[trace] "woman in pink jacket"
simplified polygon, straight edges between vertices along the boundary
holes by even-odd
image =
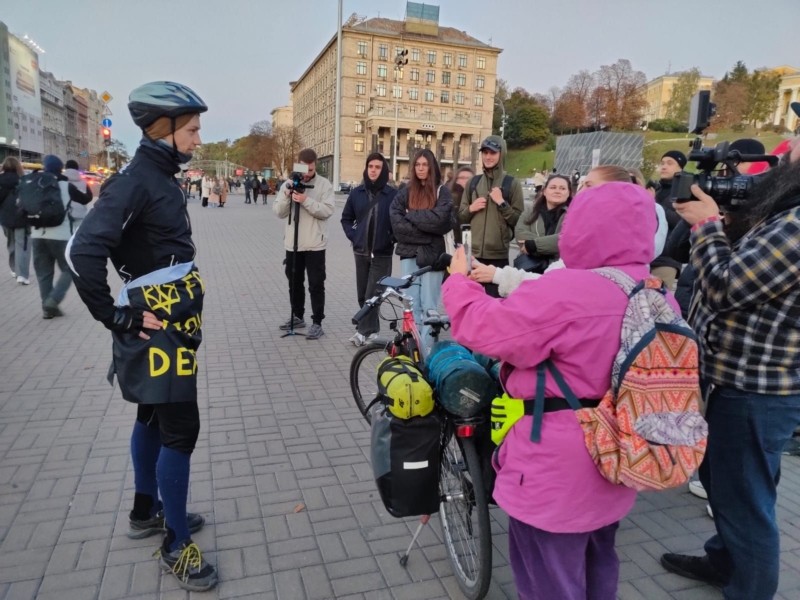
[[[468,279],[463,250],[459,249],[451,265],[451,275],[443,286],[443,301],[452,323],[453,338],[474,351],[505,361],[500,374],[510,397],[530,399],[536,396],[537,365],[548,358],[556,365],[577,397],[584,401],[599,400],[609,390],[612,361],[620,346],[620,331],[628,297],[612,282],[589,270],[601,267],[617,267],[638,281],[647,277],[654,254],[653,236],[657,226],[652,197],[641,187],[626,183],[610,183],[575,196],[565,219],[558,247],[566,268],[549,272],[538,279],[524,282],[505,300],[487,296],[480,284]],[[543,416],[540,443],[531,442],[532,417],[526,416],[513,425],[495,456],[497,475],[494,498],[509,515],[510,561],[521,600],[615,600],[620,565],[614,547],[617,524],[633,507],[636,491],[607,481],[599,473],[585,448],[582,430],[572,410],[559,407],[563,395],[548,372],[545,389],[549,409]]]

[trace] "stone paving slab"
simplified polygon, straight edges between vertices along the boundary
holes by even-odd
[[[349,319],[356,309],[353,257],[338,222],[344,197],[330,223],[325,332],[321,341],[281,337],[277,326],[288,318],[288,292],[283,270],[282,223],[265,205],[243,205],[243,196],[233,194],[224,210],[190,204],[200,269],[207,286],[203,343],[199,355],[199,391],[202,429],[192,464],[190,508],[206,516],[207,524],[194,538],[220,571],[221,584],[210,593],[185,593],[171,578],[162,577],[153,555],[157,539],[129,540],[125,535],[134,488],[129,461],[129,437],[136,410],[104,381],[110,358],[110,336],[92,320],[72,289],[63,304],[65,318],[42,321],[36,286],[20,287],[5,273],[0,281],[0,600],[56,599],[165,600],[249,598],[291,600],[461,599],[446,556],[437,517],[423,532],[405,570],[397,562],[417,522],[389,517],[378,498],[368,463],[369,430],[353,406],[347,379],[349,361],[355,350],[347,341],[353,331]],[[657,559],[665,551],[699,552],[713,528],[702,501],[683,491],[641,495],[631,515],[621,524],[617,544],[621,562],[620,600],[700,600],[722,598],[717,590],[664,572]],[[780,600],[800,598],[800,458],[784,457],[778,509],[782,538]],[[491,510],[495,564],[489,600],[516,598],[507,552],[507,517],[497,508]]]

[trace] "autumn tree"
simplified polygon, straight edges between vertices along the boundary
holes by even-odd
[[[609,129],[624,130],[630,130],[638,127],[646,104],[646,100],[639,90],[646,84],[646,75],[641,71],[634,70],[629,60],[620,58],[615,64],[601,66],[595,76],[597,87],[595,91],[602,90],[596,97],[602,102],[604,117],[604,123]]]
[[[753,71],[748,82],[748,89],[747,106],[745,110],[744,119],[754,126],[759,122],[764,121],[774,112],[780,86],[781,78],[780,74],[766,69]]]
[[[688,121],[692,97],[697,93],[700,79],[700,70],[696,67],[678,74],[678,78],[672,89],[670,98],[666,106],[666,118],[674,120],[683,123]]]
[[[278,127],[273,130],[273,139],[274,145],[273,149],[274,161],[278,174],[282,177],[288,176],[291,172],[294,161],[297,155],[302,148],[302,144],[298,130],[290,126],[288,127]]]

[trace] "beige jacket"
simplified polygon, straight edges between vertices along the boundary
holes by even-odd
[[[315,188],[306,190],[307,199],[299,205],[298,238],[298,251],[314,251],[325,250],[327,243],[327,221],[334,211],[335,207],[333,187],[329,181],[319,175],[316,175],[307,183]],[[288,220],[285,227],[284,244],[286,250],[292,251],[294,243],[294,219],[295,213],[293,207],[295,203],[291,200],[287,181],[281,187],[277,194],[273,207],[274,212],[281,218]]]

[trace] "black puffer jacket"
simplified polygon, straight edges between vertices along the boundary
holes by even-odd
[[[394,239],[389,216],[390,206],[398,190],[386,184],[377,194],[377,202],[374,209],[370,211],[370,197],[365,185],[361,184],[350,193],[343,209],[341,223],[345,234],[351,242],[355,254],[369,254],[370,245],[374,256],[391,256],[394,248]],[[374,238],[371,244],[367,238],[371,217],[376,220],[373,228]]]
[[[133,159],[122,172],[113,176],[102,186],[99,199],[71,240],[68,253],[72,268],[76,275],[74,279],[77,290],[93,316],[108,327],[113,322],[114,304],[107,281],[106,263],[109,257],[122,280],[129,281],[166,266],[192,261],[195,253],[185,196],[174,176],[179,170],[178,163],[169,150],[154,143],[143,140]]]
[[[668,237],[682,220],[673,207],[669,200],[672,184],[671,180],[664,180],[662,179],[656,192],[655,200],[664,210],[668,225]],[[651,263],[651,268],[662,267],[666,266],[675,268],[679,273],[681,268],[681,263],[670,256],[665,247],[665,251]]]
[[[392,203],[390,209],[391,224],[397,243],[395,253],[402,258],[414,258],[417,254],[417,247],[425,245],[441,245],[441,251],[444,251],[443,235],[452,229],[451,213],[452,207],[452,200],[450,190],[445,186],[440,186],[436,204],[432,209],[424,210],[407,210],[409,186],[399,190]]]
[[[27,223],[25,218],[19,215],[16,206],[16,189],[20,178],[16,172],[2,172],[0,175],[0,225],[13,229],[26,227]]]

